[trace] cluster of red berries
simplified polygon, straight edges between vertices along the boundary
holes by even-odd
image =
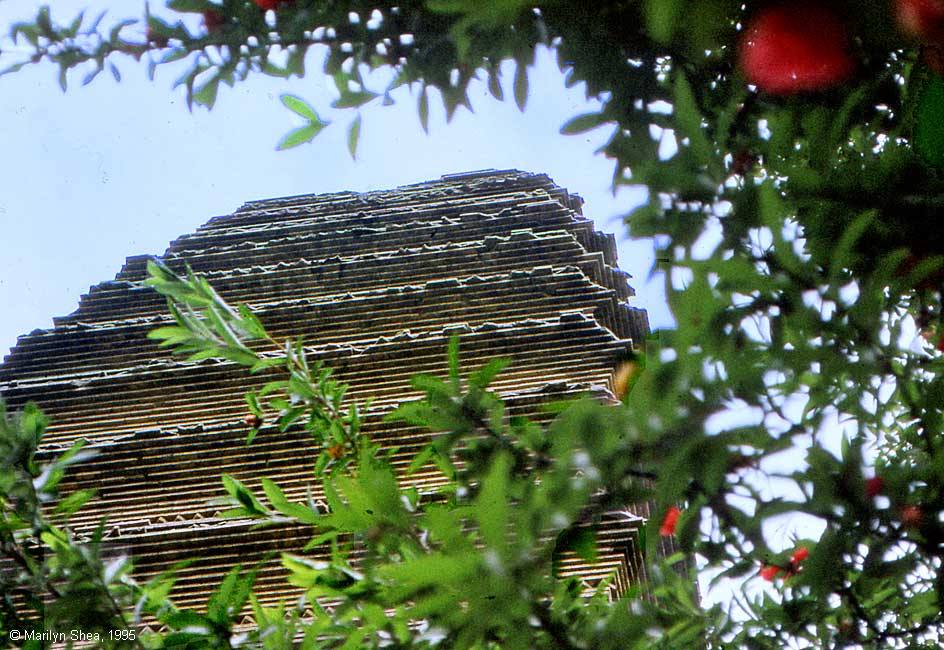
[[[666,510],[660,528],[660,535],[665,536],[670,536],[675,534],[676,527],[682,511],[678,507],[673,505]]]
[[[782,573],[784,578],[791,578],[802,571],[801,564],[809,557],[810,551],[804,545],[794,550],[786,564],[766,564],[762,566],[759,573],[760,577],[769,582],[774,582]],[[901,524],[905,528],[918,528],[924,520],[924,512],[919,505],[905,505],[899,513]],[[865,480],[865,493],[868,498],[873,499],[881,494],[885,489],[885,480],[878,475]]]
[[[793,0],[770,5],[755,14],[744,29],[738,53],[740,65],[748,80],[761,90],[774,95],[786,95],[827,90],[843,82],[855,72],[857,62],[850,50],[850,39],[844,22],[828,3],[805,0]],[[902,32],[926,45],[925,59],[934,70],[934,61],[944,62],[944,0],[893,0],[895,16]],[[936,52],[940,54],[936,59],[932,55]]]
[[[801,571],[801,564],[809,555],[809,550],[805,547],[798,547],[791,555],[786,565],[769,564],[762,566],[759,575],[765,580],[772,582],[782,573],[785,578],[793,577]],[[899,512],[902,527],[910,529],[917,529],[924,523],[924,511],[919,505],[904,505]],[[680,508],[674,505],[666,509],[659,530],[661,536],[671,536],[675,534],[678,522],[682,512]],[[877,476],[865,480],[865,493],[868,498],[873,499],[883,493],[885,486],[884,478]]]
[[[924,522],[924,511],[921,506],[912,504],[902,506],[899,512],[899,516],[902,527],[908,529],[917,529],[921,527]],[[867,479],[865,484],[867,497],[871,499],[876,497],[884,492],[885,484],[884,480],[879,476],[875,476]]]
[[[761,568],[759,575],[765,580],[772,582],[782,572],[785,578],[789,578],[797,574],[801,571],[801,564],[809,555],[809,550],[805,547],[798,547],[791,555],[788,564],[784,566],[778,565],[766,565]]]

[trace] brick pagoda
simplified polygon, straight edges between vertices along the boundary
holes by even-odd
[[[403,468],[429,438],[408,426],[382,421],[398,402],[418,397],[408,381],[415,372],[444,374],[447,339],[459,333],[463,368],[471,369],[501,355],[514,361],[495,383],[512,412],[542,419],[541,402],[591,392],[612,400],[612,370],[618,356],[638,343],[647,331],[646,313],[627,304],[633,293],[617,266],[615,237],[599,233],[581,213],[581,200],[543,176],[508,170],[445,176],[440,180],[384,191],[307,195],[249,202],[233,214],[217,217],[173,242],[160,259],[180,270],[186,264],[205,275],[227,301],[248,303],[275,337],[304,337],[309,357],[324,360],[349,387],[348,398],[361,403],[373,397],[363,431],[385,446],[398,447],[397,460]],[[318,502],[321,484],[311,473],[318,450],[305,433],[264,428],[248,447],[244,392],[265,381],[228,362],[185,363],[145,337],[148,331],[170,321],[164,299],[142,285],[147,257],[130,257],[115,279],[92,287],[73,314],[54,320],[54,328],[23,335],[0,367],[0,392],[13,410],[32,399],[52,418],[43,452],[59,451],[84,437],[101,455],[72,469],[62,489],[94,488],[99,496],[73,519],[77,531],[89,531],[107,517],[107,540],[129,550],[136,559],[136,576],[143,581],[184,559],[198,559],[182,571],[172,596],[180,607],[201,607],[230,566],[251,564],[272,551],[298,551],[313,536],[309,528],[289,526],[251,530],[252,521],[216,519],[212,500],[223,495],[219,474],[228,473],[257,489],[260,477],[272,478],[293,500],[303,501],[309,488]],[[570,556],[563,561],[561,573],[581,575],[590,585],[615,571],[614,594],[641,578],[636,531],[647,513],[642,506],[597,527],[599,558],[594,565]],[[260,574],[256,590],[263,605],[298,595],[286,583],[277,555]],[[434,490],[443,478],[433,469],[402,479],[424,491]]]

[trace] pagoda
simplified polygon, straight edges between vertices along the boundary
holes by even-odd
[[[633,293],[617,263],[615,237],[599,233],[581,211],[582,200],[542,175],[511,171],[481,171],[383,191],[315,194],[249,202],[232,214],[213,218],[199,229],[174,241],[160,258],[173,269],[191,268],[205,277],[228,302],[248,304],[275,338],[302,337],[309,358],[324,361],[349,388],[347,398],[362,404],[371,397],[362,430],[383,447],[396,447],[395,463],[404,470],[403,482],[433,492],[444,480],[435,468],[405,476],[409,460],[428,440],[428,434],[383,418],[399,402],[420,397],[409,383],[415,373],[445,374],[447,340],[458,334],[463,368],[472,369],[495,357],[509,357],[513,364],[494,383],[511,413],[547,420],[543,402],[590,393],[613,401],[615,361],[638,345],[648,331],[646,312],[628,305]],[[222,472],[258,490],[261,477],[273,479],[293,501],[321,500],[320,484],[312,465],[320,450],[305,432],[265,427],[248,446],[244,394],[264,381],[227,361],[184,362],[146,337],[149,331],[170,321],[164,298],[143,285],[148,256],[129,257],[115,279],[93,286],[72,315],[54,319],[54,327],[22,336],[0,367],[0,393],[13,411],[32,399],[52,418],[41,452],[55,454],[83,437],[99,455],[71,468],[61,490],[93,488],[98,494],[71,522],[78,533],[88,532],[106,518],[105,541],[132,554],[138,580],[146,580],[185,560],[195,560],[180,571],[172,597],[179,607],[201,608],[227,571],[236,564],[251,565],[270,555],[258,575],[256,593],[263,606],[297,597],[277,559],[280,551],[298,552],[313,535],[310,527],[289,525],[256,529],[250,520],[218,519]],[[642,503],[595,526],[599,555],[593,564],[572,555],[561,559],[560,573],[580,576],[589,588],[609,575],[614,597],[644,578],[637,532],[650,513]]]

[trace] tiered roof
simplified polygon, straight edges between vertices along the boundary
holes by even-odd
[[[161,258],[174,269],[189,266],[205,275],[227,301],[248,303],[275,337],[303,337],[310,358],[324,360],[349,387],[348,400],[373,400],[364,420],[364,432],[388,447],[399,447],[395,462],[403,468],[429,437],[407,426],[382,420],[398,402],[418,397],[408,382],[413,373],[443,373],[448,338],[460,333],[463,366],[470,369],[501,355],[514,361],[495,383],[513,412],[541,419],[544,400],[592,391],[611,399],[614,360],[647,333],[646,313],[627,305],[632,292],[616,263],[615,238],[598,233],[581,212],[582,201],[543,176],[507,170],[456,175],[386,191],[308,195],[252,202],[174,241]],[[251,446],[246,445],[244,393],[268,381],[228,362],[184,363],[146,338],[146,332],[170,321],[163,298],[142,285],[147,257],[130,257],[115,279],[92,287],[72,315],[56,319],[54,328],[23,335],[0,368],[0,393],[13,409],[33,399],[53,418],[42,450],[49,454],[85,437],[101,455],[74,468],[62,489],[93,487],[100,495],[73,520],[80,532],[108,517],[107,538],[136,556],[136,573],[143,580],[186,558],[200,558],[181,572],[174,595],[180,606],[200,606],[231,565],[252,563],[272,551],[299,550],[311,536],[310,529],[289,526],[251,530],[251,521],[218,520],[210,500],[223,495],[219,475],[226,472],[255,488],[262,477],[272,478],[295,500],[322,494],[311,468],[319,451],[304,433],[264,428]],[[591,566],[573,556],[563,560],[561,572],[583,576],[590,583],[618,568],[617,591],[640,577],[635,532],[640,517],[628,513],[598,526],[599,562]],[[294,596],[275,558],[259,575],[258,596],[263,605]],[[434,489],[443,479],[433,470],[402,478],[424,490]]]

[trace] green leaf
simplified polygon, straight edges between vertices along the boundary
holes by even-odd
[[[500,101],[503,101],[504,95],[499,75],[496,69],[494,69],[489,71],[488,86],[489,91],[494,98]]]
[[[840,271],[852,265],[856,246],[863,237],[868,229],[876,220],[879,215],[879,210],[868,210],[857,216],[845,230],[836,245],[831,256],[831,274],[832,278],[838,278]]]
[[[83,462],[95,457],[101,452],[95,449],[86,450],[84,449],[88,442],[84,439],[79,439],[64,453],[54,461],[54,465],[61,467]],[[45,428],[47,420],[44,414],[37,407],[34,414],[34,410],[27,411],[28,415],[36,417],[36,424],[29,423],[28,417],[24,417],[21,425],[26,432],[35,431],[34,436],[37,443]]]
[[[701,507],[703,503],[701,498],[694,501],[684,508],[677,524],[677,528],[676,539],[679,547],[687,552],[691,551],[694,545],[699,531],[699,527],[701,519]]]
[[[311,124],[298,128],[288,133],[277,146],[277,150],[283,150],[295,147],[313,140],[316,135],[324,128],[323,124],[312,123]]]
[[[455,467],[451,459],[448,454],[438,450],[433,456],[433,460],[437,467],[449,481],[455,481],[457,472]]]
[[[665,44],[670,42],[676,30],[685,0],[646,0],[645,8],[646,14],[646,24],[650,35],[655,41]]]
[[[523,62],[519,61],[517,64],[513,86],[515,100],[519,110],[523,112],[527,103],[528,93],[528,84],[527,65]]]
[[[239,574],[241,570],[241,566],[237,565],[229,571],[217,589],[212,595],[208,602],[207,613],[208,618],[218,623],[223,623],[228,619],[227,612],[229,605],[229,600],[234,590],[239,579]]]
[[[916,111],[915,137],[915,147],[920,156],[929,164],[935,167],[944,167],[944,79],[935,75],[924,89]]]
[[[240,304],[237,309],[241,319],[240,325],[249,339],[261,339],[266,338],[267,334],[265,329],[258,317],[246,305]]]
[[[184,630],[193,635],[210,635],[214,628],[213,621],[206,617],[191,611],[179,611],[171,614],[164,618],[163,622],[173,629]]]
[[[272,358],[263,358],[256,361],[250,369],[250,373],[254,374],[273,367],[281,366],[285,364],[284,358],[278,357],[274,357]]]
[[[190,340],[193,336],[191,332],[186,328],[178,326],[164,326],[155,329],[148,332],[147,338],[161,340],[161,346],[167,346],[176,345],[179,343]]]
[[[311,551],[329,542],[333,542],[342,534],[337,530],[330,530],[314,537],[303,547],[303,551]]]
[[[458,335],[454,335],[449,338],[447,355],[449,370],[449,375],[453,388],[457,394],[460,390],[460,371],[459,348],[459,339]]]
[[[510,459],[507,454],[502,453],[495,458],[484,480],[479,494],[476,500],[475,510],[481,534],[486,544],[492,548],[500,551],[506,547],[509,516],[509,481]]]
[[[561,127],[560,133],[566,135],[582,134],[610,121],[603,113],[587,113],[575,117],[570,120]]]
[[[435,449],[432,445],[426,445],[412,460],[407,470],[407,475],[412,475],[432,460],[435,453],[437,453]]]
[[[33,402],[29,402],[25,406],[20,416],[19,426],[31,448],[35,448],[39,443],[48,424],[48,418],[38,406]],[[57,460],[61,463],[65,462],[83,448],[86,442],[80,439],[74,443],[70,449]]]
[[[681,131],[689,140],[691,150],[696,162],[702,166],[706,166],[710,163],[712,155],[712,147],[705,135],[705,130],[702,124],[702,115],[691,87],[683,72],[679,71],[676,77],[674,89],[674,108]]]
[[[257,394],[251,391],[245,394],[245,400],[250,411],[253,414],[260,417],[263,415],[263,411],[259,402]]]
[[[193,93],[193,101],[210,109],[212,109],[216,101],[219,84],[221,80],[221,76],[215,76]]]
[[[513,361],[508,358],[497,358],[491,360],[484,366],[469,376],[468,380],[470,385],[484,389],[493,381],[495,377],[506,369]]]
[[[178,12],[185,12],[200,13],[217,8],[217,6],[205,0],[168,0],[167,7]]]
[[[555,543],[554,555],[557,559],[562,553],[570,551],[586,562],[593,563],[597,561],[597,552],[596,535],[593,528],[586,526],[572,526],[561,533]]]
[[[380,96],[378,93],[367,91],[362,91],[350,92],[351,91],[342,93],[341,97],[333,102],[332,106],[337,109],[359,107]]]
[[[803,566],[803,570],[799,576],[799,581],[810,586],[814,593],[824,597],[831,592],[842,582],[843,576],[835,570],[843,565],[842,558],[842,537],[834,530],[828,528],[817,544],[810,549],[810,554]]]
[[[268,514],[267,510],[244,484],[227,474],[222,474],[221,479],[228,494],[245,509],[245,514],[258,516]]]
[[[405,562],[387,564],[378,568],[378,573],[388,580],[394,589],[404,597],[427,587],[448,584],[460,585],[474,575],[477,568],[477,558],[473,553],[457,557],[447,556],[440,553],[429,553]]]
[[[421,125],[424,131],[428,134],[429,130],[429,101],[426,86],[424,85],[420,92],[418,100],[418,113]]]
[[[360,135],[361,127],[361,116],[359,113],[349,127],[347,140],[348,150],[353,160],[356,159],[356,153]]]
[[[296,96],[288,94],[281,94],[280,99],[284,106],[290,110],[311,122],[321,124],[322,120],[313,107],[312,107],[304,100]]]
[[[449,386],[439,378],[431,375],[417,374],[411,377],[411,386],[417,390],[432,396],[437,395],[442,395],[446,396],[451,395]]]
[[[273,481],[264,477],[261,481],[264,493],[274,509],[285,515],[305,524],[316,525],[321,521],[318,513],[314,512],[306,506],[289,502],[284,493]]]
[[[80,509],[91,499],[95,496],[95,490],[77,490],[69,495],[57,504],[54,513],[66,516],[70,516]]]

